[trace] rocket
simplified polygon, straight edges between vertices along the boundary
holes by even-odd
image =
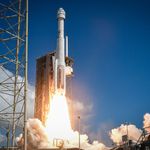
[[[54,92],[62,95],[65,95],[66,89],[66,75],[65,70],[66,66],[65,59],[65,51],[64,34],[64,26],[65,12],[63,8],[59,8],[58,12],[57,12],[58,28],[58,34],[57,41],[56,54],[54,60]]]

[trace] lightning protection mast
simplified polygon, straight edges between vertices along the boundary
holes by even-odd
[[[27,117],[27,99],[28,67],[28,0],[6,0],[0,2],[0,120],[2,119],[9,122],[10,132],[10,138],[12,142],[8,143],[6,142],[9,146],[16,147],[16,137],[21,128],[23,135],[24,139],[24,143],[22,149],[27,150],[27,131],[26,127]]]

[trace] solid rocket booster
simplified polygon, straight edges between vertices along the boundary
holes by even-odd
[[[58,25],[58,33],[57,44],[55,60],[55,67],[54,74],[55,92],[58,92],[60,94],[65,95],[66,87],[66,79],[65,66],[66,68],[65,60],[64,39],[64,27],[65,11],[61,8],[60,8],[57,13]]]

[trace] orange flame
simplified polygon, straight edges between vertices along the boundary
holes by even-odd
[[[72,133],[73,135],[73,130],[72,130],[70,121],[68,107],[66,97],[62,95],[56,94],[55,94],[52,99],[50,103],[50,111],[48,115],[48,117],[46,121],[46,132],[47,130],[49,140],[52,141],[55,139],[60,139],[67,140],[71,139]]]

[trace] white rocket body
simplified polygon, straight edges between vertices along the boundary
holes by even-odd
[[[55,92],[61,94],[61,95],[65,95],[66,87],[66,75],[65,70],[66,66],[65,61],[65,54],[64,37],[64,27],[65,11],[61,8],[60,8],[57,13],[58,25],[58,34],[57,43],[56,54],[54,62],[54,84]]]

